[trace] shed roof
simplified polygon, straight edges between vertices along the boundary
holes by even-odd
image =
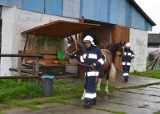
[[[160,34],[148,34],[148,43],[160,43]]]
[[[22,33],[22,34],[37,35],[45,36],[60,37],[64,38],[65,37],[79,33],[83,32],[96,28],[100,26],[99,24],[93,24],[81,23],[66,21],[62,20],[59,20],[52,22],[39,26],[36,27],[25,31],[23,32]]]

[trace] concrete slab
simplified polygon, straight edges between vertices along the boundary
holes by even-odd
[[[137,93],[137,95],[130,93],[130,95],[127,93],[122,92],[124,94],[119,94],[120,92],[114,92],[113,95],[113,97],[108,97],[105,95],[98,95],[98,100],[96,105],[91,108],[96,108],[106,110],[108,110],[120,112],[126,112],[128,114],[153,114],[155,112],[159,111],[160,103],[156,103],[157,99],[157,97],[146,95],[147,96],[142,96],[142,95]],[[81,106],[82,105],[82,101],[81,103],[80,99],[73,99],[68,101],[72,103],[72,104]],[[147,97],[146,99],[140,97]],[[149,101],[148,98],[148,97],[150,97]],[[155,101],[153,101],[154,98]]]
[[[157,91],[148,91],[144,89],[127,89],[124,91],[130,92],[135,94],[139,94],[152,96],[156,96],[160,97],[160,93],[157,89]]]
[[[124,82],[124,78],[122,74],[121,73],[117,73],[116,79],[115,82],[110,82],[110,85],[115,87],[118,88],[124,88],[136,86],[145,85],[149,84],[160,83],[160,79],[146,78],[147,77],[134,76],[130,75],[129,77],[129,81],[127,82],[128,83]]]
[[[160,93],[160,89],[148,87],[144,88],[139,88],[139,90],[143,90],[147,91],[158,92]],[[160,95],[160,94],[159,93],[159,95]]]
[[[150,109],[142,108],[134,107],[132,106],[122,105],[111,103],[105,103],[97,106],[94,106],[102,109],[113,110],[119,112],[126,112],[128,114],[152,114],[154,111]]]
[[[148,101],[137,99],[132,98],[128,97],[129,98],[121,97],[123,98],[117,97],[113,97],[115,98],[112,98],[106,101],[107,102],[111,102],[112,103],[126,105],[136,107],[150,109],[157,111],[159,110],[160,104],[160,103],[156,103],[154,100],[154,102]]]
[[[145,101],[156,102],[160,102],[160,97],[154,96],[145,95],[130,93],[126,93],[118,91],[117,91],[113,93],[113,96],[116,97],[121,98],[125,98],[130,99],[128,98],[133,99],[135,99]]]
[[[28,114],[54,114],[52,113],[57,114],[112,114],[104,111],[98,110],[92,108],[88,109],[85,109],[85,108],[81,106],[69,105],[58,105],[60,106],[56,106],[51,108],[42,109],[33,111],[29,111],[25,113]]]
[[[8,110],[8,109],[3,110],[3,113],[8,114],[25,114],[25,111],[30,111],[30,109],[23,107],[19,107],[12,109]]]

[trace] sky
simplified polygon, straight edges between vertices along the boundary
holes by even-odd
[[[135,0],[135,1],[148,16],[156,23],[156,24],[157,25],[152,27],[152,31],[148,31],[151,33],[160,33],[160,0]]]

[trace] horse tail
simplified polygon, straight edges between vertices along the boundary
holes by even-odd
[[[115,81],[116,75],[116,69],[113,63],[111,63],[111,67],[109,73],[109,77],[110,81]]]

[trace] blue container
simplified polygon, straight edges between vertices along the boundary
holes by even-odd
[[[52,97],[53,95],[53,82],[54,76],[52,75],[43,75],[41,76],[42,80],[42,84],[43,88],[42,93],[44,97]]]

